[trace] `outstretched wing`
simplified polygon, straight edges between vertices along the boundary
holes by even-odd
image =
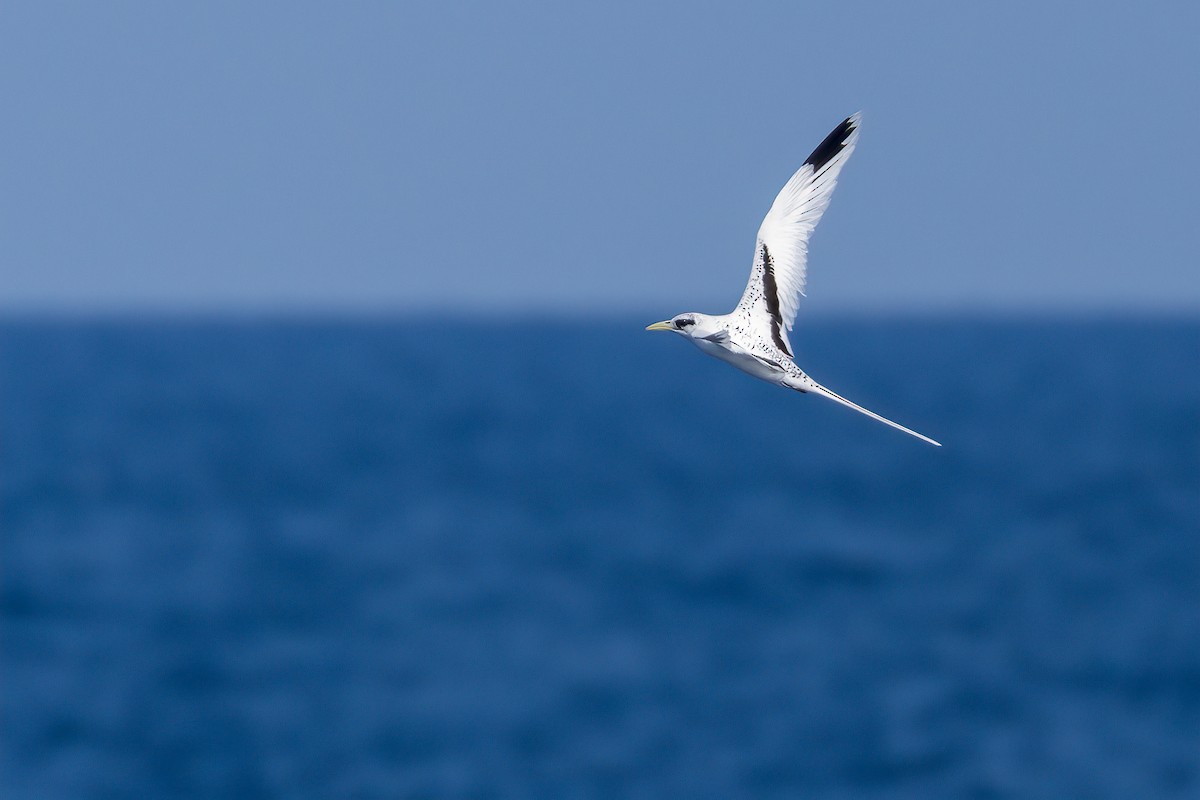
[[[861,111],[846,119],[826,137],[780,191],[759,229],[751,275],[738,308],[748,312],[756,323],[769,327],[775,344],[787,353],[792,354],[786,333],[792,329],[806,282],[807,242],[829,203],[840,172],[856,146],[861,118]]]

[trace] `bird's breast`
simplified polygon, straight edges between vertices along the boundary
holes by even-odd
[[[724,344],[719,344],[702,339],[693,339],[693,341],[702,352],[731,364],[740,370],[760,379],[773,383],[779,383],[785,372],[781,369],[770,365],[757,358],[744,348],[731,340]]]

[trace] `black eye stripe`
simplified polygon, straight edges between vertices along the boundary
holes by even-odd
[[[677,329],[681,329],[687,326],[695,324],[693,319],[689,318],[683,318],[675,321],[675,325]]]

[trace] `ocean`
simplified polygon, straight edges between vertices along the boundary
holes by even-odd
[[[828,319],[801,325],[794,335],[800,365],[834,391],[945,443],[939,450],[832,403],[760,383],[633,319],[573,319],[8,319],[0,324],[0,796],[18,798],[1200,798],[1200,320],[1116,318]]]

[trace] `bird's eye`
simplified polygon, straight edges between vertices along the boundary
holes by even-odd
[[[682,329],[687,326],[695,324],[693,319],[689,318],[683,318],[675,320],[675,325],[677,329]]]

